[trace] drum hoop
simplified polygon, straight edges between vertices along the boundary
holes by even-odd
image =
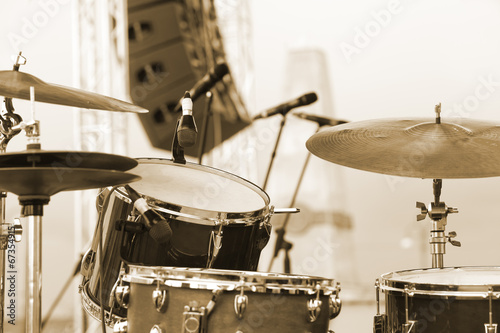
[[[158,161],[162,162],[166,165],[174,165],[177,167],[185,167],[203,170],[207,169],[212,173],[239,183],[246,186],[258,194],[263,200],[265,205],[261,208],[255,211],[239,212],[221,212],[210,210],[195,208],[162,201],[156,198],[148,196],[147,194],[141,193],[151,207],[158,211],[175,216],[180,220],[197,224],[212,225],[217,225],[221,223],[232,224],[243,224],[248,225],[257,223],[263,220],[267,220],[272,214],[272,208],[269,207],[270,199],[267,193],[258,186],[251,182],[243,178],[225,171],[211,167],[193,163],[179,164],[175,164],[172,160],[166,159],[138,158],[139,163],[148,164],[159,164]],[[118,198],[130,204],[131,201],[124,189],[120,188],[114,191]]]
[[[81,290],[81,300],[82,306],[87,313],[93,318],[101,323],[101,306],[94,302],[90,296],[87,289],[89,282],[87,281],[83,286]],[[127,319],[112,313],[110,318],[109,318],[110,314],[109,310],[104,309],[106,319],[107,318],[111,319],[107,322],[107,326],[112,328],[116,323]]]
[[[463,297],[484,298],[488,296],[488,291],[490,287],[493,289],[493,298],[500,298],[500,285],[496,284],[453,284],[420,282],[406,281],[399,277],[392,278],[389,276],[393,274],[414,273],[437,272],[441,270],[444,272],[449,272],[458,269],[465,269],[472,272],[489,270],[490,271],[494,268],[500,271],[500,267],[467,266],[465,267],[457,267],[435,268],[422,269],[398,271],[384,274],[381,277],[380,289],[384,291],[405,293],[405,288],[408,288],[410,296],[414,294],[419,295],[450,297]]]
[[[231,270],[224,270],[193,268],[161,267],[129,265],[129,273],[123,275],[122,280],[128,282],[142,284],[154,284],[161,280],[161,285],[194,289],[212,290],[217,288],[227,291],[239,290],[243,287],[244,290],[248,290],[255,293],[270,293],[303,294],[311,295],[317,293],[318,286],[323,295],[329,295],[338,293],[339,283],[335,284],[335,280],[308,276],[294,276],[269,273],[261,273],[246,271],[240,271],[241,275]],[[223,276],[227,278],[230,276],[235,279],[215,279]],[[300,283],[293,283],[293,280]]]

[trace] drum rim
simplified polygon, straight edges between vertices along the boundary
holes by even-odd
[[[154,284],[160,281],[162,285],[187,288],[192,289],[200,289],[211,290],[215,288],[219,288],[227,291],[240,290],[242,286],[246,290],[258,293],[268,293],[310,294],[315,294],[319,289],[324,296],[339,293],[340,284],[333,279],[328,279],[320,277],[300,275],[296,275],[250,271],[242,271],[215,269],[162,266],[129,265],[129,272],[123,275],[122,280],[130,283],[147,284]],[[245,278],[251,278],[252,282]],[[292,282],[302,282],[301,284]]]
[[[158,211],[176,216],[176,219],[187,222],[207,225],[232,224],[253,224],[258,223],[272,215],[274,209],[270,205],[270,198],[264,190],[255,184],[241,177],[223,170],[208,166],[187,162],[184,164],[174,163],[172,159],[154,158],[136,158],[139,164],[162,164],[180,167],[192,168],[207,172],[207,169],[213,174],[229,179],[245,186],[259,195],[263,200],[264,206],[260,209],[241,212],[222,212],[214,210],[195,208],[168,202],[152,197],[144,193],[141,193],[151,207]],[[116,187],[113,192],[121,200],[131,204],[131,201],[126,192],[122,187]]]
[[[393,278],[393,274],[403,274],[408,273],[425,274],[429,272],[452,272],[458,270],[466,270],[471,272],[476,271],[498,271],[500,275],[500,266],[452,266],[454,267],[434,268],[411,269],[391,272],[381,275],[380,282],[380,289],[385,292],[394,292],[405,293],[405,288],[408,288],[409,296],[418,295],[441,296],[446,297],[466,297],[483,298],[487,297],[489,288],[492,288],[494,298],[500,298],[500,284],[461,284],[439,283],[417,282],[409,281],[402,279],[402,277]]]

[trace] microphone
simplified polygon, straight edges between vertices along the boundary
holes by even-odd
[[[284,117],[291,109],[298,107],[308,105],[314,102],[318,99],[316,93],[312,92],[303,95],[294,100],[287,102],[273,108],[267,110],[253,117],[253,121],[262,118],[266,118],[272,116],[276,114],[282,114]]]
[[[343,120],[338,120],[325,117],[317,116],[304,113],[296,112],[297,113],[293,113],[293,115],[303,119],[309,120],[318,123],[319,126],[333,126],[343,124],[348,122]]]
[[[150,208],[145,199],[140,196],[135,190],[128,185],[125,185],[125,188],[131,199],[135,208],[138,210],[142,217],[146,220],[144,224],[150,235],[157,243],[162,244],[168,243],[172,236],[172,231],[166,219]]]
[[[184,148],[191,147],[196,143],[197,133],[198,132],[192,110],[193,104],[189,91],[186,91],[182,100],[182,110],[183,112],[178,125],[177,130],[177,136],[180,146]]]
[[[229,69],[226,63],[220,63],[214,67],[212,71],[209,72],[196,83],[189,92],[191,96],[192,101],[196,101],[198,97],[207,92],[219,81],[227,74],[229,73]],[[173,112],[178,113],[181,109],[181,101],[179,101],[175,107]]]
[[[226,63],[221,63],[216,65],[212,71],[208,73],[199,81],[195,85],[190,91],[191,97],[194,102],[200,95],[204,94],[208,91],[219,81],[227,74],[229,73],[229,69]]]

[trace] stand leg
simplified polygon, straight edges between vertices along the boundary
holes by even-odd
[[[41,255],[42,243],[42,216],[28,216],[27,219],[28,226],[27,235],[27,264],[26,270],[27,274],[26,285],[26,333],[37,333],[41,332],[41,303],[42,271],[42,259]]]

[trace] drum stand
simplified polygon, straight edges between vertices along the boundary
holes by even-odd
[[[442,186],[442,179],[434,179],[433,182],[434,202],[431,203],[428,208],[421,202],[416,202],[416,207],[421,209],[421,213],[417,215],[417,221],[423,220],[428,215],[432,222],[432,227],[430,234],[429,242],[431,246],[430,250],[432,258],[432,268],[443,268],[444,264],[443,257],[446,252],[445,247],[446,243],[449,242],[454,246],[460,247],[461,245],[460,241],[453,240],[457,235],[455,231],[452,231],[445,235],[445,229],[447,222],[447,215],[451,213],[458,213],[458,208],[448,207],[445,203],[440,201],[441,190]]]

